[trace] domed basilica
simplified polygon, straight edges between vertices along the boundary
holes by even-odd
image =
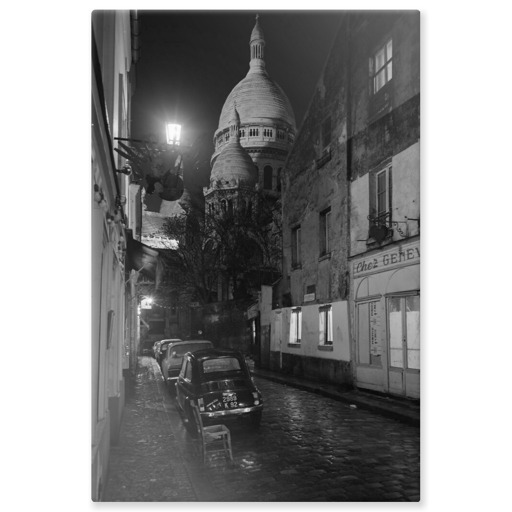
[[[296,130],[295,117],[287,96],[278,84],[271,79],[266,70],[264,56],[265,40],[257,15],[256,22],[250,37],[250,57],[249,70],[245,78],[238,83],[227,97],[222,109],[217,130],[214,135],[214,152],[211,159],[212,168],[209,187],[203,189],[207,209],[212,213],[218,208],[226,208],[226,203],[233,200],[240,190],[258,188],[266,195],[277,198],[280,196],[282,167],[294,141]]]

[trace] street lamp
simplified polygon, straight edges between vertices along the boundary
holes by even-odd
[[[181,129],[181,125],[172,123],[166,123],[166,132],[167,144],[173,146],[180,146]]]

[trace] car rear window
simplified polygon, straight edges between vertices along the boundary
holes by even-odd
[[[237,358],[231,357],[224,357],[222,358],[208,359],[203,361],[203,374],[207,374],[221,372],[235,372],[241,370],[240,362]]]
[[[171,353],[174,352],[176,357],[183,357],[187,352],[192,351],[192,352],[201,349],[208,348],[212,346],[210,343],[192,343],[194,344],[190,344],[177,346],[172,349],[171,348]]]

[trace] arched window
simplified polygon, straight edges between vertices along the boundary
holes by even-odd
[[[233,214],[233,203],[232,199],[229,199],[228,202],[228,214],[231,215]]]
[[[263,186],[263,188],[268,190],[272,190],[272,184],[273,170],[271,166],[268,165],[264,167]]]
[[[279,193],[281,190],[281,176],[282,168],[278,168],[277,173],[276,188]]]
[[[227,204],[226,200],[221,200],[220,205],[221,203],[221,210],[224,212],[226,212],[227,208]]]

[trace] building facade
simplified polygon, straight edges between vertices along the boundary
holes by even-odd
[[[412,397],[419,396],[419,23],[419,13],[410,11],[390,12],[347,12],[342,14],[340,27],[286,166],[283,184],[283,277],[272,314],[272,330],[270,363],[274,368],[311,378]]]
[[[92,94],[91,209],[92,219],[91,276],[92,392],[91,396],[92,468],[92,500],[99,501],[108,470],[110,446],[117,443],[125,396],[124,373],[135,363],[132,354],[137,351],[138,333],[137,303],[133,299],[135,285],[126,260],[128,238],[131,233],[140,236],[140,191],[138,186],[130,183],[128,171],[119,172],[127,162],[115,152],[115,137],[129,137],[130,103],[133,87],[133,68],[137,58],[137,13],[128,11],[94,11],[92,15]]]
[[[350,308],[352,325],[354,382],[359,387],[419,399],[420,389],[420,97],[420,57],[419,12],[406,12],[377,15],[362,31],[367,40],[365,45],[356,45],[352,52],[352,111],[365,114],[352,116],[351,129],[350,205]],[[361,31],[362,21],[356,19],[353,31]]]

